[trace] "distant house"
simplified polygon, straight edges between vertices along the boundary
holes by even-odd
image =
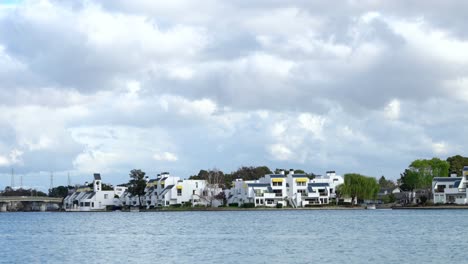
[[[226,196],[229,204],[237,204],[241,206],[246,203],[252,203],[256,206],[274,207],[278,205],[284,206],[289,205],[293,207],[303,207],[314,204],[328,204],[332,198],[336,198],[336,187],[343,182],[343,178],[333,171],[327,172],[327,176],[319,176],[311,180],[304,174],[295,174],[292,169],[287,175],[283,170],[278,174],[268,174],[258,180],[252,181],[245,181],[241,179],[237,179],[233,182],[233,186],[230,190],[226,191]]]
[[[148,209],[160,207],[189,204],[193,206],[197,205],[210,206],[210,205],[216,207],[222,203],[213,197],[223,191],[222,189],[214,185],[208,185],[205,180],[190,180],[182,179],[179,177],[170,175],[168,172],[163,172],[154,179],[148,179],[145,190],[145,194],[142,205]],[[139,199],[132,196],[128,191],[122,195],[121,200],[122,204],[129,206],[139,206]]]
[[[113,197],[121,195],[126,191],[126,187],[118,186],[113,189],[115,190],[107,191],[102,191],[102,182],[100,174],[94,174],[93,187],[92,189],[86,184],[82,186],[79,186],[76,190],[65,197],[63,202],[63,206],[66,211],[99,211],[106,210],[108,207],[119,206],[121,202]]]
[[[405,198],[405,195],[399,187],[392,187],[388,188],[381,188],[378,193],[377,197],[377,201],[382,204],[385,199],[386,198],[391,195],[395,198],[395,202],[402,200]]]
[[[432,182],[432,190],[434,203],[443,203],[466,204],[468,203],[467,196],[468,174],[468,166],[464,166],[462,177],[435,177]]]

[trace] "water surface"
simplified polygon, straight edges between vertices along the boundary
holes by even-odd
[[[133,213],[115,212],[99,213],[0,213],[0,263],[328,263],[468,263],[465,251],[468,246],[468,241],[464,227],[468,225],[468,210],[351,210],[280,210],[274,211],[169,212]]]

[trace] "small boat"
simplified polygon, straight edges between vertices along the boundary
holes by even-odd
[[[375,210],[376,209],[376,205],[374,204],[368,204],[367,206],[366,204],[366,209],[369,210]]]

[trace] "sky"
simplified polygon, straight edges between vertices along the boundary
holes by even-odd
[[[12,168],[15,175],[15,185],[47,189],[50,185],[50,173],[54,174],[54,185],[68,184],[68,174],[73,184],[92,180],[92,173],[100,172],[104,182],[116,184],[127,182],[130,169],[142,169],[151,177],[164,170],[185,179],[202,169],[217,168],[229,173],[242,166],[267,166],[271,168],[295,168],[318,174],[334,169],[339,174],[355,172],[370,176],[394,179],[415,159],[438,157],[443,159],[456,154],[467,155],[468,143],[465,135],[468,130],[468,1],[354,1],[263,0],[203,1],[182,0],[162,1],[126,1],[34,0],[30,1],[0,1],[0,188],[10,185]]]

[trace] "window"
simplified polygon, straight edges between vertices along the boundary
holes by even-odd
[[[438,185],[436,191],[437,192],[444,192],[444,190],[446,186],[444,185]]]
[[[306,182],[297,182],[297,186],[306,186]]]
[[[306,190],[304,189],[299,189],[301,190],[297,190],[297,193],[306,194]]]
[[[259,197],[263,196],[263,194],[262,190],[258,189],[255,189],[255,196]]]
[[[177,196],[182,196],[182,189],[177,189]]]
[[[163,183],[161,183],[161,188],[165,188],[165,184]]]
[[[198,182],[195,183],[196,187],[197,189],[198,187]]]
[[[273,182],[273,186],[282,186],[283,185],[282,182]]]
[[[90,202],[86,202],[85,201],[84,206],[89,207],[90,206]]]
[[[108,199],[108,194],[104,194],[104,199]]]
[[[275,194],[276,197],[282,197],[282,190],[273,190]]]
[[[197,194],[195,192],[197,191],[193,190],[192,193],[193,195]]]
[[[94,202],[93,203],[92,201],[91,206],[94,207]]]

